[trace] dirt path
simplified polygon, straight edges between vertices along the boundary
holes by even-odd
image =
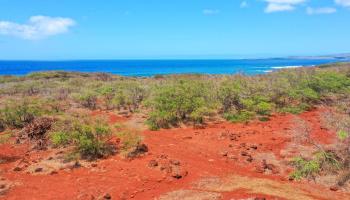
[[[153,199],[183,199],[187,200],[246,199],[259,197],[269,199],[350,199],[350,195],[340,191],[334,192],[325,187],[309,182],[294,182],[287,180],[290,169],[286,166],[288,158],[299,152],[290,144],[294,141],[293,129],[295,129],[295,116],[291,115],[273,116],[269,122],[252,122],[248,124],[235,124],[225,123],[208,125],[205,129],[186,128],[155,131],[143,130],[144,142],[149,146],[149,153],[142,157],[130,161],[121,158],[117,155],[94,163],[82,163],[83,167],[58,170],[51,174],[35,173],[28,173],[24,171],[13,171],[27,149],[23,146],[5,145],[0,146],[0,156],[10,155],[14,158],[0,163],[0,179],[7,182],[10,187],[1,198],[6,199],[48,199],[108,199],[109,194],[113,199],[138,199],[142,200]],[[303,114],[299,117],[307,121],[313,136],[318,137],[321,133],[322,141],[329,142],[324,140],[323,135],[332,136],[332,133],[320,128],[319,110]],[[44,153],[34,153],[28,156],[28,165],[32,165],[49,159],[50,155],[58,154],[57,150],[51,150]],[[126,120],[109,113],[111,123],[122,123],[143,129],[139,122],[141,120]]]

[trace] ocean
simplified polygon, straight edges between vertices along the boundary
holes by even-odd
[[[126,76],[148,76],[170,74],[184,74],[189,73],[212,74],[229,74],[242,73],[248,75],[264,74],[279,69],[306,66],[312,66],[329,63],[344,61],[340,59],[285,59],[241,59],[219,60],[87,60],[65,61],[0,61],[0,75],[17,75],[21,76],[32,72],[58,70],[84,72],[103,72]]]

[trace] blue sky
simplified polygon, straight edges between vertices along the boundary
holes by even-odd
[[[173,58],[234,58],[303,55],[317,55],[350,52],[350,0],[98,0],[0,0],[0,59],[58,60],[63,59],[144,59]]]

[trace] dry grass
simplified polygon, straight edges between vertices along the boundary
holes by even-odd
[[[209,191],[214,192],[230,192],[242,189],[246,190],[248,193],[257,194],[262,194],[272,196],[289,200],[302,200],[325,199],[347,199],[343,196],[337,196],[334,192],[317,190],[312,186],[307,184],[301,185],[292,185],[294,184],[280,182],[268,179],[259,178],[247,177],[237,175],[233,175],[222,178],[216,178],[204,179],[197,183],[195,187],[201,190]]]
[[[179,191],[174,191],[166,194],[160,197],[158,200],[217,200],[222,199],[222,195],[219,193],[210,192],[191,190],[177,190]]]

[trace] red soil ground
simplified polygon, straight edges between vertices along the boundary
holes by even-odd
[[[323,110],[319,109],[299,115],[273,116],[269,122],[251,122],[247,124],[233,124],[226,122],[214,124],[209,124],[205,129],[183,128],[155,131],[142,131],[144,142],[149,148],[149,152],[142,157],[131,160],[126,160],[117,155],[74,169],[62,169],[53,174],[27,173],[23,171],[14,171],[14,169],[25,156],[30,161],[28,165],[46,159],[58,150],[50,150],[43,152],[31,152],[24,156],[28,150],[27,145],[13,145],[5,144],[0,146],[0,157],[3,161],[0,165],[0,177],[11,185],[10,189],[0,198],[11,200],[36,199],[44,200],[87,199],[102,199],[107,193],[114,199],[138,199],[142,200],[155,199],[169,192],[184,189],[200,191],[218,192],[223,199],[240,199],[262,197],[269,199],[300,199],[300,196],[289,196],[282,193],[301,193],[305,199],[350,199],[350,195],[342,191],[331,191],[326,187],[310,182],[297,182],[288,180],[288,175],[290,171],[285,164],[292,154],[298,155],[298,150],[290,146],[294,139],[295,118],[305,121],[310,128],[312,138],[322,143],[329,144],[335,139],[335,134],[323,128],[320,121],[320,114]],[[226,191],[222,188],[206,190],[202,188],[197,188],[195,183],[210,177],[227,177],[231,175],[241,178],[245,183],[239,182],[242,186]],[[169,163],[175,163],[178,173],[183,176],[178,179],[172,177],[172,173],[167,173],[161,170],[161,166],[169,166]],[[109,113],[111,123],[122,123],[128,120]],[[273,164],[267,171],[262,165],[262,159],[266,159],[267,164]],[[159,166],[154,168],[149,166],[151,160],[157,161]],[[253,185],[260,184],[262,188],[257,192],[252,190]],[[288,191],[285,186],[292,189]],[[209,198],[196,198],[200,199],[211,199]],[[93,113],[98,115],[103,113]],[[266,187],[272,185],[270,189]]]

